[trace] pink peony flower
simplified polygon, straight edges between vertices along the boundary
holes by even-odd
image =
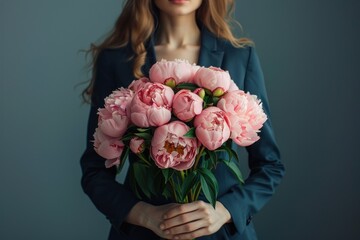
[[[102,157],[106,159],[105,164],[106,167],[109,168],[115,165],[119,165],[120,163],[120,157],[123,151],[124,147],[124,145],[122,141],[121,141],[117,138],[113,138],[106,135],[98,128],[96,128],[94,135],[94,148],[97,153]]]
[[[217,105],[219,108],[226,112],[230,120],[231,124],[231,139],[233,139],[235,143],[241,146],[248,146],[256,142],[259,138],[258,133],[263,124],[267,119],[267,117],[262,108],[261,102],[256,95],[251,95],[241,90],[238,90],[226,93],[219,101]]]
[[[150,68],[149,75],[151,81],[154,82],[163,84],[171,86],[174,86],[180,83],[187,82],[192,82],[193,80],[194,73],[197,69],[197,67],[184,60],[178,60],[172,61],[162,60],[156,63]]]
[[[176,93],[173,100],[173,112],[176,117],[183,121],[189,121],[197,115],[201,113],[203,106],[203,101],[201,97],[187,89],[183,89]]]
[[[193,166],[198,149],[198,144],[196,138],[188,138],[184,136],[190,129],[186,124],[180,121],[174,121],[167,124],[157,128],[154,133],[151,143],[151,155],[156,164],[160,168],[172,168],[178,170],[185,170],[190,168]]]
[[[137,91],[130,105],[129,112],[130,118],[133,124],[139,127],[160,126],[170,121],[171,115],[171,109],[174,93],[171,88],[161,84],[157,83],[146,83],[141,89]]]
[[[113,91],[109,96],[105,98],[105,108],[100,108],[98,111],[99,118],[98,121],[98,126],[103,133],[112,137],[121,137],[127,129],[130,120],[127,114],[127,109],[134,95],[133,91],[123,88]]]
[[[239,117],[235,115],[230,115],[229,118],[232,126],[234,126],[231,130],[231,135],[230,137],[237,145],[242,146],[248,146],[259,140],[260,138],[258,135],[258,131],[254,130],[254,128],[247,122],[246,118]]]
[[[135,80],[133,80],[131,84],[130,84],[128,88],[132,90],[134,92],[136,92],[143,87],[146,83],[150,82],[150,80],[146,77],[142,77],[142,78]]]
[[[112,113],[110,112],[105,108],[102,108],[98,110],[99,119],[98,117],[98,126],[101,130],[104,133],[109,136],[114,137],[120,137],[124,134],[127,129],[129,123],[129,119],[125,114],[125,116],[116,111]]]
[[[202,111],[199,115],[195,117],[194,123],[195,131],[196,135],[199,140],[206,148],[210,150],[214,150],[218,148],[225,142],[229,139],[230,133],[230,123],[228,118],[225,112],[220,109],[216,107],[208,107]]]
[[[105,98],[105,108],[110,112],[117,112],[125,117],[127,113],[127,108],[129,104],[132,100],[135,93],[131,90],[126,88],[119,88],[119,89],[112,92],[109,96]]]
[[[216,96],[220,96],[228,90],[230,86],[231,79],[229,73],[219,68],[213,67],[211,67],[207,68],[203,67],[199,69],[194,77],[194,83],[201,87],[205,88],[216,94]]]
[[[130,139],[130,148],[135,154],[142,153],[144,151],[145,147],[145,143],[144,139],[137,137]]]
[[[230,86],[228,90],[229,92],[232,91],[239,90],[239,88],[233,80],[230,81]]]

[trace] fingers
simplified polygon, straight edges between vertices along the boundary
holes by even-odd
[[[231,220],[231,215],[223,205],[218,201],[215,208],[209,204],[202,201],[198,201],[192,203],[182,204],[173,208],[169,210],[163,215],[164,219],[159,227],[164,235],[171,236],[170,239],[192,239],[197,238],[203,236],[210,235],[218,231],[223,224]]]
[[[163,221],[160,227],[164,232],[166,234],[174,236],[178,237],[173,239],[189,239],[205,235],[211,234],[215,229],[216,225],[214,225],[217,220],[216,219],[215,211],[211,205],[201,201],[182,205],[170,210],[166,214],[168,218]]]
[[[164,219],[168,219],[185,213],[194,211],[200,208],[204,208],[207,207],[205,202],[201,201],[197,201],[195,202],[184,204],[182,204],[170,210],[164,214]]]
[[[208,226],[208,222],[200,219],[192,222],[188,222],[184,224],[175,226],[167,229],[163,232],[166,234],[176,235],[193,232],[197,230],[205,227]]]
[[[204,217],[204,214],[201,213],[201,211],[197,210],[194,211],[185,213],[177,215],[175,217],[164,220],[160,226],[161,229],[164,230],[171,228],[188,223],[195,222],[193,221],[199,220]]]
[[[206,219],[211,214],[211,210],[209,210],[209,204],[207,204],[201,201],[197,201],[199,202],[195,202],[187,204],[180,205],[176,208],[172,209],[165,214],[166,218],[162,223],[160,227],[164,230],[167,229],[180,225],[182,225],[188,223],[193,222],[200,219]]]
[[[205,227],[201,228],[192,232],[188,232],[174,236],[173,239],[179,240],[182,239],[194,239],[202,236],[206,236],[211,234],[214,232],[212,231],[211,231],[210,227]]]

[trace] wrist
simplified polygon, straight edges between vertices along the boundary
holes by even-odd
[[[231,222],[231,215],[230,213],[224,206],[221,202],[217,201],[215,207],[215,208],[221,215],[222,217],[223,215],[224,223],[228,223]]]
[[[147,213],[149,208],[149,204],[142,201],[137,202],[130,211],[126,219],[127,222],[131,224],[140,226],[145,227],[148,225],[148,214],[145,213]]]

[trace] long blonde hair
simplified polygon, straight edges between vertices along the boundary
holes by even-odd
[[[92,94],[96,69],[95,65],[99,54],[102,49],[123,47],[130,44],[133,52],[133,72],[135,77],[139,78],[143,76],[141,69],[145,62],[147,52],[146,51],[145,43],[151,36],[156,27],[155,25],[158,18],[158,11],[152,0],[127,0],[124,6],[121,14],[118,18],[113,28],[102,43],[96,45],[92,43],[87,53],[91,53],[92,58],[90,64],[92,71],[92,77],[87,87],[83,90],[82,95],[85,101],[89,101],[89,98]],[[237,22],[231,17],[234,10],[234,0],[203,0],[201,5],[197,11],[196,15],[197,21],[202,23],[206,28],[216,36],[228,40],[234,47],[244,47],[254,43],[246,38],[238,38],[233,35],[230,25]]]

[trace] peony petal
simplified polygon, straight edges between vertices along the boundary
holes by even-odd
[[[106,134],[112,137],[120,137],[124,134],[127,129],[129,122],[129,120],[127,116],[122,116],[117,113],[114,113],[110,119],[100,119],[99,123],[98,124],[100,129]]]
[[[162,108],[158,108],[154,107],[154,108],[149,109],[147,113],[147,117],[150,126],[161,126],[169,122],[171,118],[171,111],[167,109],[160,107]]]
[[[116,159],[107,159],[105,162],[105,167],[107,168],[111,168],[111,167],[120,165],[120,159],[118,158],[114,158]]]
[[[122,142],[115,138],[114,138],[107,140],[100,143],[100,144],[95,150],[99,155],[106,159],[112,159],[120,157],[122,153],[124,146],[124,145]]]
[[[145,143],[144,139],[137,137],[130,139],[130,148],[133,153],[138,154],[144,151],[145,147]]]
[[[160,168],[172,168],[180,170],[185,170],[192,166],[195,160],[196,155],[198,146],[196,138],[183,138],[183,135],[188,132],[190,128],[187,125],[180,121],[174,121],[157,128],[155,129],[154,135],[151,142],[151,155],[156,165]]]
[[[131,120],[133,124],[139,127],[146,128],[150,126],[149,121],[148,123],[148,118],[145,116],[147,115],[141,112],[133,112],[135,113],[131,113]]]

